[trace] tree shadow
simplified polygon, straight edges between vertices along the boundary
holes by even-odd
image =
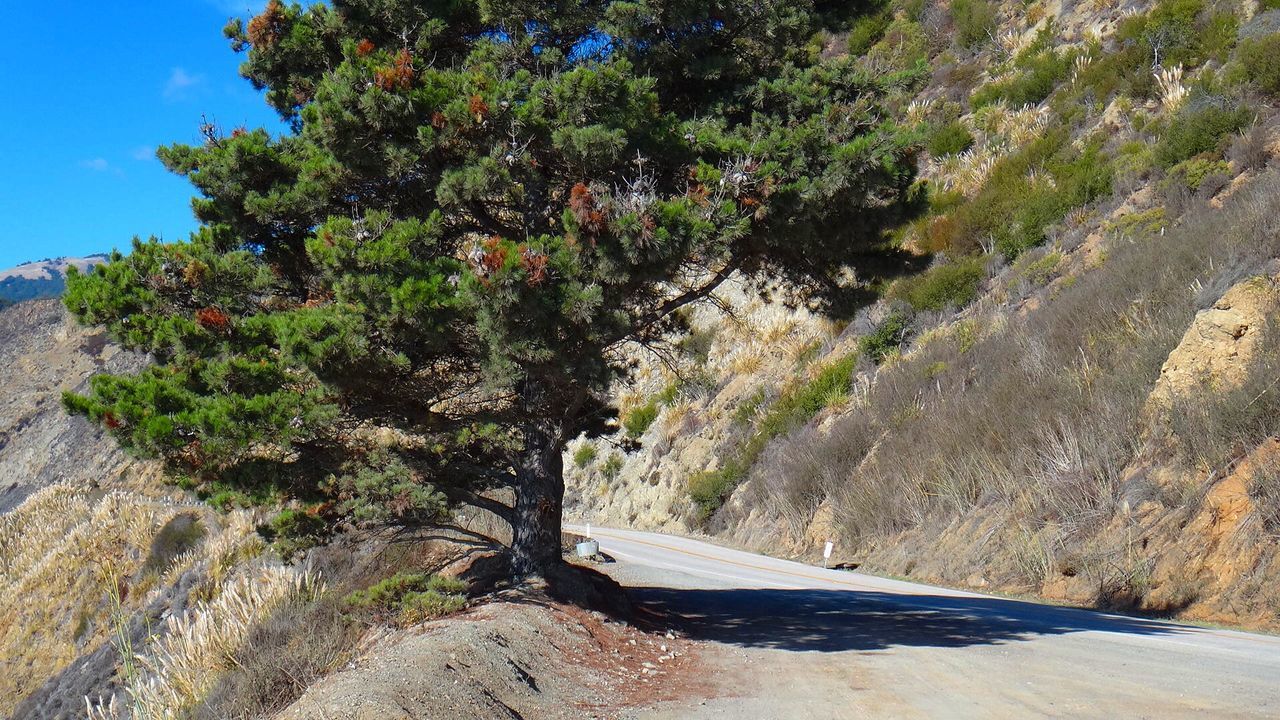
[[[825,652],[881,650],[900,646],[961,647],[1028,640],[1034,637],[1092,631],[1150,635],[1184,633],[1188,628],[1147,619],[1107,615],[1085,610],[982,597],[919,596],[863,591],[753,589],[698,590],[644,587],[627,589],[636,608],[653,624],[679,628],[692,637],[745,647]]]

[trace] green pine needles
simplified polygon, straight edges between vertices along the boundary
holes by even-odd
[[[87,395],[67,395],[66,406],[99,422],[132,450],[160,457],[195,486],[270,485],[272,497],[307,502],[325,522],[439,522],[454,503],[472,502],[511,520],[517,572],[537,571],[558,561],[563,444],[580,433],[599,434],[611,416],[602,393],[622,365],[621,344],[659,339],[678,325],[677,309],[706,297],[732,274],[786,278],[810,300],[830,298],[841,268],[879,245],[883,229],[911,210],[912,140],[895,125],[879,101],[914,75],[869,76],[847,59],[811,60],[803,47],[820,22],[810,2],[773,0],[755,3],[664,0],[586,2],[345,0],[303,8],[272,0],[260,16],[227,27],[234,49],[247,53],[242,72],[293,127],[289,133],[205,126],[203,143],[165,147],[158,154],[168,168],[192,181],[201,229],[184,242],[136,241],[131,252],[70,278],[65,304],[85,323],[106,326],[121,344],[153,354],[155,364],[136,375],[96,377]],[[489,499],[503,488],[514,488],[514,507]]]

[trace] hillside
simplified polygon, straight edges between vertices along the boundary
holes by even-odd
[[[74,267],[84,270],[107,259],[107,255],[92,255],[81,258],[64,257],[25,263],[14,268],[0,271],[0,307],[13,303],[36,299],[53,298],[61,295],[65,287],[65,277],[68,267]]]
[[[731,289],[687,317],[694,330],[664,356],[634,348],[640,369],[616,394],[623,411],[620,431],[606,442],[581,440],[571,450],[571,516],[584,522],[702,533],[766,552],[815,559],[825,539],[836,542],[836,559],[868,569],[959,586],[1036,594],[1068,602],[1251,625],[1277,625],[1275,453],[1280,446],[1280,402],[1273,379],[1280,360],[1279,239],[1280,176],[1270,167],[1277,148],[1271,91],[1255,57],[1273,43],[1280,15],[1255,5],[1166,2],[1062,5],[952,2],[950,18],[904,5],[867,33],[825,38],[827,53],[866,45],[866,63],[927,58],[932,72],[903,102],[904,121],[916,124],[927,146],[919,168],[935,188],[929,211],[891,238],[929,267],[926,272],[873,287],[879,299],[849,320],[834,321]],[[957,34],[939,51],[930,24]]]
[[[1156,0],[1119,2],[873,0],[860,17],[811,38],[813,57],[849,56],[852,69],[888,81],[887,123],[915,138],[918,208],[839,278],[847,305],[810,305],[781,280],[760,289],[735,274],[705,301],[682,308],[675,334],[620,349],[634,370],[605,397],[620,413],[605,435],[574,438],[564,456],[567,521],[685,534],[817,565],[824,542],[834,542],[833,564],[925,582],[1168,617],[1280,630],[1280,65],[1280,3]],[[103,431],[63,409],[62,391],[84,392],[95,373],[132,373],[149,362],[74,322],[57,300],[14,301],[58,295],[66,268],[99,262],[101,256],[34,262],[0,274],[0,718],[325,718],[359,707],[360,717],[635,717],[664,699],[676,718],[699,691],[698,645],[662,627],[629,625],[615,585],[589,572],[510,586],[501,523],[476,508],[393,528],[346,518],[331,536],[320,519],[338,504],[332,497],[288,501],[272,476],[236,489],[125,454]],[[877,616],[884,643],[844,649],[867,655],[911,634],[920,653],[953,646],[966,626],[930,613]],[[792,640],[808,655],[812,638],[869,629],[833,595],[823,607],[849,624],[797,623]],[[353,475],[386,505],[410,504],[416,487],[391,467]],[[377,453],[411,442],[385,426],[341,426]],[[205,287],[207,268],[145,275],[163,292]],[[202,327],[230,334],[232,319],[212,304],[178,305]],[[740,653],[718,655],[719,683],[753,689]],[[827,658],[832,686],[870,685],[841,664]],[[245,456],[276,461],[279,448],[251,437]],[[465,124],[483,127],[489,108],[467,101]],[[952,657],[939,677],[974,686]],[[726,628],[768,647],[778,640],[742,626]],[[324,341],[332,328],[317,322],[298,332]],[[362,269],[389,262],[372,243]],[[710,626],[712,604],[683,613]],[[902,659],[884,683],[901,683],[910,666]],[[797,612],[783,592],[775,620]],[[652,578],[650,597],[678,590]],[[317,290],[300,313],[332,299]],[[465,434],[487,448],[486,426]],[[274,267],[252,277],[276,283]]]

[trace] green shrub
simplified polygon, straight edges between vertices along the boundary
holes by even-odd
[[[464,607],[466,585],[462,581],[437,575],[401,572],[385,579],[364,590],[351,593],[345,599],[349,606],[370,610],[378,618],[395,618],[401,625],[408,625],[455,612]]]
[[[1055,251],[1046,253],[1040,258],[1027,262],[1016,270],[1017,275],[1023,280],[1029,284],[1036,287],[1045,285],[1052,277],[1054,272],[1062,261],[1063,255],[1059,252]]]
[[[1003,100],[1015,107],[1038,104],[1048,97],[1071,70],[1074,56],[1049,50],[1030,57],[1020,64],[1020,72],[1010,78],[983,86],[973,93],[970,102],[975,109]]]
[[[1241,129],[1251,122],[1254,113],[1248,108],[1208,98],[1202,98],[1189,104],[1174,116],[1154,152],[1155,161],[1163,167],[1169,168],[1196,155],[1216,150],[1225,136]]]
[[[329,524],[312,511],[302,509],[286,508],[273,517],[265,527],[260,527],[259,531],[273,546],[280,555],[287,560],[297,554],[322,543],[327,535]]]
[[[1259,89],[1270,94],[1280,94],[1280,33],[1266,36],[1246,39],[1239,45],[1238,54],[1240,62],[1244,69],[1247,79]]]
[[[612,480],[616,478],[620,472],[624,464],[624,459],[621,454],[614,452],[605,461],[601,469],[603,474],[607,479]]]
[[[911,70],[919,66],[928,59],[928,39],[920,25],[904,17],[894,19],[887,27],[882,38],[867,51],[866,56],[876,65],[901,71]]]
[[[1011,260],[1027,249],[1044,243],[1046,229],[1063,218],[1072,209],[1110,194],[1115,170],[1101,150],[1101,140],[1094,138],[1079,149],[1069,143],[1066,128],[1059,127],[1049,132],[1042,138],[997,163],[984,187],[973,200],[956,211],[956,251],[965,252],[976,250],[984,241],[992,240],[999,251]],[[1032,179],[1032,173],[1050,178]]]
[[[694,502],[698,512],[697,519],[702,522],[708,520],[720,507],[746,475],[745,469],[739,464],[733,463],[719,470],[702,472],[690,477],[688,489],[690,497]]]
[[[884,36],[892,21],[892,13],[887,8],[878,12],[860,17],[854,23],[849,32],[847,43],[848,52],[852,55],[859,56],[864,54]]]
[[[859,339],[859,352],[877,364],[882,362],[886,358],[897,351],[906,339],[909,327],[908,317],[900,313],[893,313],[871,333]]]
[[[930,154],[936,157],[963,152],[971,147],[975,141],[973,136],[963,123],[956,121],[951,121],[932,130],[927,141],[927,148]]]
[[[1192,191],[1198,190],[1207,178],[1217,175],[1229,175],[1231,168],[1227,161],[1196,157],[1177,164],[1169,170],[1168,181],[1175,183]]]
[[[951,10],[955,27],[955,40],[961,47],[972,48],[988,40],[997,26],[997,13],[996,6],[988,0],[953,0]]]
[[[588,442],[581,445],[575,452],[573,456],[573,462],[579,468],[585,468],[591,464],[597,457],[597,450],[594,444]]]
[[[823,409],[846,398],[852,386],[852,374],[857,360],[857,356],[849,356],[835,361],[822,368],[812,379],[786,389],[762,417],[751,436],[734,452],[730,454],[731,459],[720,469],[696,474],[689,479],[689,494],[698,509],[698,520],[705,521],[712,516],[738,484],[744,480],[770,440],[801,427]],[[752,405],[750,414],[743,414],[743,420],[749,419],[764,398],[763,389],[744,405]]]
[[[899,281],[892,291],[892,295],[905,301],[917,310],[929,310],[938,311],[948,307],[963,307],[974,299],[979,285],[985,277],[984,260],[980,257],[973,257],[937,266],[920,275]]]
[[[623,427],[628,437],[636,440],[643,435],[656,419],[662,409],[655,398],[643,404],[633,408],[624,415],[623,422]]]
[[[823,409],[843,400],[851,389],[853,369],[857,360],[856,356],[848,356],[826,366],[807,382],[788,389],[774,403],[759,424],[758,433],[769,439],[794,429],[805,423]]]

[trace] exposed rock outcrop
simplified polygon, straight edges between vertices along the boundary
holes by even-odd
[[[69,416],[60,404],[62,391],[86,389],[89,378],[97,372],[127,373],[143,366],[145,358],[118,349],[102,333],[79,326],[56,299],[18,304],[0,312],[0,513],[10,510],[36,489],[61,480],[116,487],[136,487],[150,484],[160,478],[157,464],[138,460],[121,451],[112,439],[83,419]]]

